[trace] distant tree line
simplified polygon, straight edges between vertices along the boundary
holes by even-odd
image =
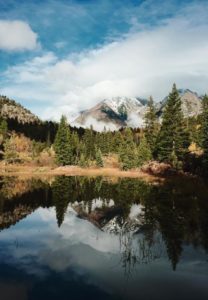
[[[20,123],[17,119],[14,118],[5,120],[7,121],[8,130],[13,131],[13,130],[18,133],[21,133],[33,140],[40,142],[46,142],[49,144],[53,144],[58,127],[58,123],[53,121],[46,121],[40,122],[40,121],[28,123]],[[79,136],[81,136],[85,133],[83,128],[78,128],[69,126],[71,131],[76,131]]]

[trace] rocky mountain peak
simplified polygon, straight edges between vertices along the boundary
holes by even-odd
[[[14,119],[18,121],[18,123],[26,124],[27,123],[31,123],[40,122],[39,118],[21,105],[15,101],[10,99],[5,96],[1,96],[0,94],[0,116],[5,119]]]
[[[184,114],[186,117],[190,117],[195,116],[200,114],[202,110],[202,103],[201,99],[196,92],[194,92],[188,89],[184,90],[182,91],[184,92],[179,92],[181,96],[182,106],[182,110]]]
[[[189,117],[196,116],[200,114],[202,110],[202,100],[200,96],[195,92],[189,89],[179,89],[179,94],[181,98],[182,106],[182,111],[185,117]],[[165,97],[161,103],[161,107],[158,109],[159,115],[162,115],[168,96],[166,97]]]

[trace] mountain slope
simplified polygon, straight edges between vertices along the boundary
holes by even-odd
[[[202,101],[201,97],[199,97],[197,93],[192,91],[188,89],[179,89],[179,94],[181,98],[182,106],[182,111],[185,117],[190,117],[199,115],[202,111]],[[168,96],[164,98],[165,99],[161,102],[161,106],[159,108],[159,115],[162,115],[162,113],[164,110],[165,106]]]
[[[83,126],[88,126],[90,122],[94,123],[98,122],[102,123],[108,127],[116,127],[114,128],[124,127],[128,125],[133,127],[137,124],[142,125],[144,117],[146,110],[146,105],[147,101],[143,99],[136,98],[120,97],[114,97],[107,99],[105,99],[92,108],[88,110],[82,112],[79,117],[75,120],[75,124],[79,124]]]
[[[40,122],[39,118],[33,114],[28,110],[21,105],[16,102],[15,101],[10,99],[5,96],[0,96],[0,116],[5,119],[10,119],[17,120],[18,123],[23,124],[27,124]]]
[[[185,117],[197,116],[198,115],[202,112],[202,98],[198,96],[198,94],[188,89],[184,90],[179,90],[179,93],[181,97],[182,105],[182,110]]]

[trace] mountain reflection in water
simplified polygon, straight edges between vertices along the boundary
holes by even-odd
[[[38,179],[25,180],[15,177],[1,177],[0,185],[0,299],[139,299],[170,299],[208,299],[208,254],[208,188],[205,183],[195,179],[180,178],[170,179],[161,184],[149,184],[137,179],[115,179],[59,176],[45,181]]]

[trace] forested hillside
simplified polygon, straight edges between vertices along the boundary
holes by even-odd
[[[67,118],[63,115],[59,124],[49,121],[43,122],[26,110],[20,105],[4,97],[1,97],[4,109],[1,115],[0,131],[1,137],[1,151],[2,159],[9,163],[17,162],[22,163],[35,161],[41,163],[54,164],[62,166],[69,165],[77,165],[83,167],[106,167],[106,161],[111,161],[111,165],[118,166],[124,170],[139,168],[151,161],[168,164],[173,168],[177,170],[184,170],[194,173],[206,175],[208,163],[208,97],[204,96],[202,100],[199,114],[191,115],[184,114],[183,103],[179,92],[174,84],[172,90],[166,100],[162,110],[162,114],[160,120],[158,117],[158,110],[151,96],[148,102],[146,112],[144,116],[144,127],[135,129],[129,127],[123,128],[117,131],[110,131],[105,129],[101,132],[95,131],[92,126],[87,129],[70,127],[67,122]],[[14,114],[20,111],[20,117]],[[6,110],[5,105],[11,107]],[[6,117],[5,111],[8,112]]]
[[[18,103],[16,101],[12,100],[5,96],[0,96],[0,117],[7,122],[7,126],[9,131],[14,131],[17,133],[21,133],[33,140],[33,139],[37,141],[42,142],[53,143],[58,126],[58,123],[50,121],[41,121],[38,117]],[[82,128],[79,129],[72,127],[71,128],[72,131],[77,131],[79,135],[82,135],[84,131]]]

